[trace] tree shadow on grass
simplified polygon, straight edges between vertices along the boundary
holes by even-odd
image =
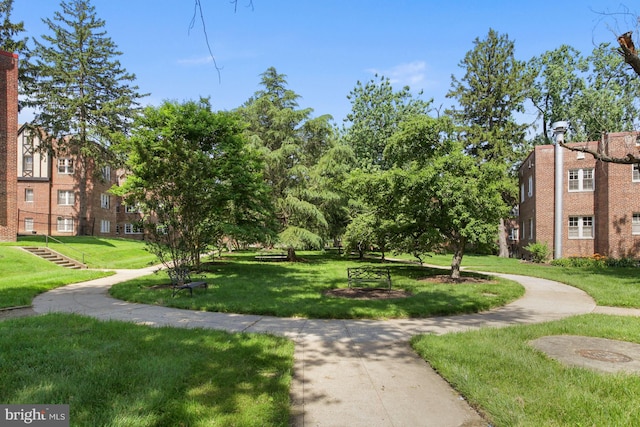
[[[82,316],[63,314],[51,314],[25,319],[13,319],[0,323],[0,345],[3,349],[3,368],[0,374],[0,401],[7,403],[42,402],[53,404],[69,404],[73,423],[77,425],[138,425],[142,419],[145,425],[195,425],[213,419],[221,425],[250,425],[257,415],[264,425],[286,425],[288,420],[289,378],[292,368],[292,344],[283,338],[202,330],[181,330],[170,328],[154,328],[113,321],[102,322]]]

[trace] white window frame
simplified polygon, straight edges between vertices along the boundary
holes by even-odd
[[[517,228],[511,228],[509,231],[509,237],[508,235],[509,240],[514,241],[518,241],[519,239],[519,229]]]
[[[73,159],[69,158],[59,158],[58,161],[58,173],[61,174],[73,174],[74,172],[74,164]]]
[[[102,193],[101,196],[101,208],[106,209],[110,209],[110,198],[108,194],[104,193]]]
[[[109,220],[106,220],[102,219],[100,225],[100,232],[103,233],[110,233],[110,229],[111,223]]]
[[[529,221],[529,239],[532,240],[534,239],[534,222],[533,218],[530,218]]]
[[[640,212],[634,212],[632,215],[632,235],[640,235]]]
[[[63,206],[73,206],[75,203],[75,194],[73,190],[58,190],[58,195],[57,199],[58,205]]]
[[[594,216],[570,216],[568,222],[568,239],[594,239]]]
[[[139,206],[137,205],[125,205],[125,213],[139,213],[140,211]]]
[[[524,183],[521,184],[520,193],[520,202],[524,202],[525,200],[525,187]]]
[[[632,164],[632,182],[640,182],[640,164]]]
[[[594,168],[585,168],[583,169],[573,169],[569,170],[567,178],[568,182],[568,192],[583,192],[588,191],[593,192],[595,188]],[[571,176],[575,174],[575,177]]]
[[[142,234],[142,228],[131,223],[125,223],[124,226],[124,234]]]
[[[33,203],[34,201],[34,189],[32,188],[26,188],[25,191],[24,201],[27,203]]]
[[[71,217],[58,217],[57,220],[56,228],[58,232],[73,232],[74,230],[74,219]]]
[[[111,180],[111,170],[110,166],[107,165],[102,168],[102,175],[103,179],[107,182],[110,182]]]
[[[34,231],[34,218],[25,218],[24,221],[24,228],[25,232],[30,232]]]
[[[529,176],[528,181],[528,197],[530,197],[530,199],[533,195],[533,177],[531,176]]]

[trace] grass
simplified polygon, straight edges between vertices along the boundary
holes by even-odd
[[[479,271],[521,275],[549,279],[570,285],[583,290],[593,297],[598,305],[632,308],[640,308],[640,284],[638,278],[640,270],[636,268],[620,268],[616,267],[600,268],[557,267],[544,264],[536,264],[524,262],[513,258],[500,258],[495,256],[481,255],[464,255],[462,265],[465,269]],[[451,262],[451,255],[437,255],[423,259],[426,264],[445,266],[449,266]],[[400,256],[399,258],[410,260],[411,256]]]
[[[146,267],[158,263],[157,257],[146,250],[144,242],[130,239],[100,238],[90,236],[56,237],[62,244],[50,239],[47,244],[43,235],[21,236],[16,243],[11,243],[12,245],[29,246],[43,246],[48,245],[48,247],[64,255],[84,263],[90,268],[111,269],[130,269]]]
[[[22,251],[17,248],[8,246],[0,246],[0,288],[0,308],[31,305],[32,298],[41,293],[63,285],[90,280],[112,274],[108,272],[83,270],[76,270],[66,269]]]
[[[480,284],[438,284],[422,280],[426,277],[444,273],[439,269],[433,269],[407,264],[389,263],[394,289],[402,289],[412,293],[413,297],[402,299],[376,300],[357,300],[325,296],[323,292],[330,289],[347,287],[346,268],[370,263],[317,252],[302,254],[307,262],[297,263],[282,262],[274,263],[255,262],[253,253],[234,254],[207,266],[206,280],[211,284],[207,291],[196,289],[193,298],[184,293],[172,299],[171,289],[165,286],[169,281],[164,272],[115,285],[110,290],[112,296],[124,300],[196,310],[237,313],[247,313],[285,317],[324,318],[372,318],[376,319],[420,317],[476,312],[503,305],[523,295],[523,288],[518,284],[502,279]]]
[[[568,334],[623,340],[640,344],[640,318],[596,315],[585,315],[532,326],[518,326],[501,329],[483,329],[478,331],[437,336],[425,335],[414,337],[412,344],[422,357],[426,360],[474,406],[483,412],[493,426],[625,426],[636,425],[640,416],[640,376],[636,374],[605,374],[583,368],[565,366],[531,347],[528,342],[542,336]]]
[[[289,390],[293,365],[293,343],[283,338],[254,334],[233,334],[215,331],[154,328],[113,321],[105,322],[77,315],[51,314],[43,316],[0,321],[0,401],[6,404],[22,404],[29,402],[70,405],[70,418],[72,426],[255,426],[287,426],[289,421]]]

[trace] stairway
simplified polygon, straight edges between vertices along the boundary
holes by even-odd
[[[88,268],[84,264],[60,254],[48,248],[36,247],[23,247],[23,249],[29,252],[46,260],[54,263],[62,267],[72,269],[83,269]]]

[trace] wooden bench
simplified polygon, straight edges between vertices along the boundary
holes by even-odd
[[[172,284],[172,298],[180,291],[184,289],[188,289],[192,297],[194,288],[202,287],[208,290],[208,284],[205,280],[197,281],[193,281],[190,276],[190,271],[186,268],[180,268],[176,269],[169,269],[168,274],[171,280]]]
[[[283,254],[259,254],[254,257],[255,261],[268,262],[278,262],[285,261],[289,260],[287,254],[281,253]]]
[[[357,287],[372,287],[373,286],[363,286],[361,285],[376,284],[383,284],[386,288],[390,290],[392,285],[391,280],[390,271],[388,267],[356,267],[356,268],[347,268],[348,278],[348,288]]]

